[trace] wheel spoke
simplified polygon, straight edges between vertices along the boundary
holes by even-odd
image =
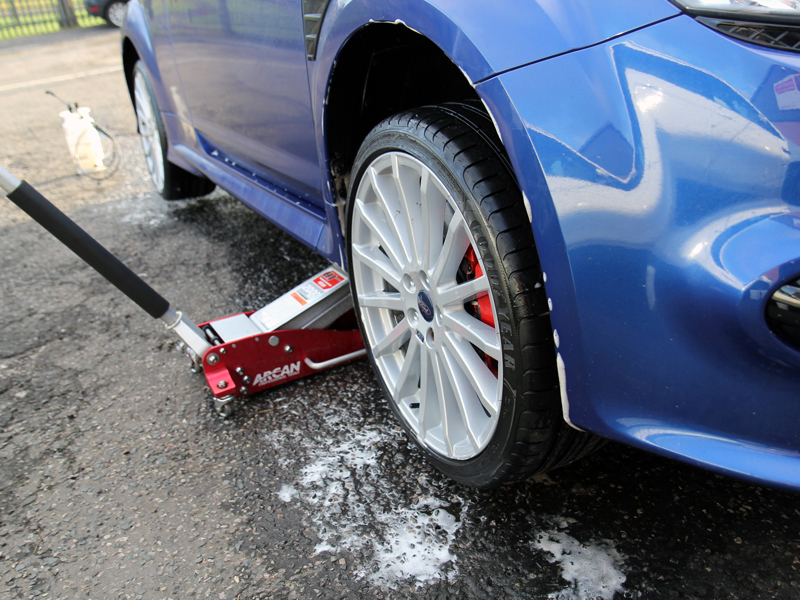
[[[159,192],[163,189],[164,179],[164,170],[163,157],[160,137],[158,133],[157,125],[153,121],[152,126],[153,134],[151,138],[151,147],[153,159],[154,173],[154,181]]]
[[[135,87],[135,104],[140,135],[144,138],[146,138],[152,135],[150,119],[148,108],[147,101],[141,88],[137,80],[137,84]]]
[[[387,225],[387,221],[379,207],[374,204],[368,204],[356,199],[356,214],[355,218],[360,219],[369,229],[377,240],[377,245],[381,246],[387,254],[395,267],[399,271],[403,271],[407,263],[404,258],[404,254],[395,237],[393,232],[395,228],[391,228]]]
[[[459,370],[469,383],[477,398],[490,417],[496,417],[498,409],[497,389],[498,383],[497,378],[480,358],[470,343],[463,339],[457,339],[452,333],[444,336],[448,355],[452,360],[452,370],[454,374]]]
[[[391,353],[398,351],[403,344],[408,340],[411,334],[411,329],[409,325],[408,320],[404,318],[381,340],[372,346],[373,357],[378,358]]]
[[[427,436],[429,415],[436,412],[435,400],[430,397],[435,394],[435,383],[431,391],[431,386],[433,380],[430,368],[430,357],[426,347],[420,346],[420,378],[419,401],[418,434],[419,438],[424,443]]]
[[[490,291],[488,278],[484,275],[460,284],[453,284],[437,290],[437,301],[440,306],[462,305],[471,300],[475,299],[479,296]]]
[[[487,416],[482,407],[482,402],[479,402],[475,389],[463,370],[454,357],[447,349],[443,349],[441,354],[447,377],[453,390],[459,413],[465,426],[467,437],[474,451],[478,451],[480,447],[480,436],[486,425],[491,415]]]
[[[460,213],[456,212],[450,221],[445,239],[431,278],[431,283],[436,287],[440,286],[443,281],[454,280],[458,268],[470,244],[468,233],[463,218]]]
[[[425,248],[422,266],[429,270],[434,268],[436,261],[442,252],[443,242],[443,229],[447,204],[447,195],[441,190],[435,177],[431,177],[427,170],[422,173],[420,184],[420,198],[423,209],[425,230],[423,243]]]
[[[163,154],[161,146],[161,139],[153,103],[143,74],[137,71],[134,81],[134,96],[137,119],[142,146],[149,173],[157,190],[162,193],[164,182],[164,173]]]
[[[445,378],[442,372],[443,370],[441,358],[438,352],[431,351],[430,354],[432,373],[436,389],[436,396],[438,404],[442,434],[446,447],[448,455],[453,456],[456,454],[453,439],[454,435],[458,429],[457,424],[454,420],[455,415],[451,415],[449,409],[447,400],[450,396],[445,389]]]
[[[416,266],[423,266],[422,257],[427,249],[423,247],[425,225],[421,210],[420,193],[418,183],[420,172],[415,163],[407,164],[407,160],[401,160],[399,155],[393,154],[391,158],[396,193],[406,228],[410,252],[409,257]]]
[[[407,396],[418,392],[418,384],[421,368],[421,343],[416,336],[412,336],[404,360],[402,369],[395,383],[393,394],[394,399],[398,402],[402,400]],[[413,391],[408,389],[413,387]]]
[[[403,262],[399,263],[404,266],[413,260],[413,256],[407,247],[406,237],[400,230],[398,223],[398,217],[403,217],[402,210],[398,210],[394,205],[401,203],[390,197],[390,190],[396,193],[396,173],[391,177],[392,185],[389,190],[387,185],[383,180],[383,176],[379,174],[376,168],[370,166],[369,175],[373,190],[378,200],[377,204],[382,210],[384,218],[379,222],[383,230],[383,238],[391,241],[398,246],[393,250],[398,254],[397,258]]]
[[[385,255],[375,246],[366,246],[352,245],[352,249],[353,257],[363,265],[370,269],[396,289],[400,289],[401,285],[401,279],[395,268],[391,263],[389,258]]]
[[[395,292],[376,291],[358,295],[358,302],[361,307],[372,308],[379,308],[403,312],[405,307],[403,300],[399,292]]]
[[[498,332],[493,328],[480,321],[462,309],[446,312],[443,317],[443,327],[455,332],[489,356],[499,361],[502,355],[500,345]]]

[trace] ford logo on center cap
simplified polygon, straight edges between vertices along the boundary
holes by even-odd
[[[428,293],[424,290],[419,292],[418,297],[418,304],[420,312],[424,319],[429,322],[432,321],[434,314],[434,309],[432,301]]]

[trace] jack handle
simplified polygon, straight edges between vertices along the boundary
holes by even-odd
[[[361,349],[329,360],[318,363],[313,361],[309,358],[305,358],[305,364],[310,368],[314,370],[322,370],[362,357],[366,355],[366,349]]]
[[[161,319],[201,358],[211,346],[202,331],[191,320],[169,307],[169,302],[151,287],[29,184],[18,179],[0,165],[0,187],[5,191],[8,198],[84,261],[154,318]]]

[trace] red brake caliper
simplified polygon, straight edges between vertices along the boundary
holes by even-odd
[[[488,293],[484,293],[477,298],[474,305],[476,309],[476,317],[480,320],[493,328],[495,327],[495,322],[490,299]],[[469,279],[473,279],[482,276],[482,270],[472,246],[470,246],[466,252],[465,256],[471,267],[472,275]]]
[[[484,292],[476,299],[471,302],[474,312],[474,316],[484,323],[493,328],[495,327],[495,322],[490,299],[488,293]],[[469,269],[466,274],[467,279],[474,279],[483,275],[482,270],[474,250],[471,245],[465,254],[465,258],[469,265]],[[482,354],[487,365],[496,375],[497,372],[497,361],[489,356]]]

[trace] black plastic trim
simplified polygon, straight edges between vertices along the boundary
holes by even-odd
[[[800,25],[800,15],[795,17],[786,15],[785,13],[772,13],[760,11],[749,12],[746,10],[718,10],[702,9],[687,7],[678,0],[668,0],[685,14],[695,18],[704,17],[708,17],[713,19],[754,22],[773,24],[793,24]]]
[[[785,284],[771,296],[767,304],[766,317],[769,328],[784,342],[796,349],[800,349],[800,278]]]
[[[318,37],[329,2],[329,0],[303,0],[303,11],[304,33],[306,51],[308,60],[315,60],[316,56]]]
[[[720,33],[737,39],[773,49],[794,52],[800,52],[800,24],[794,25],[723,19],[716,19],[704,17],[697,17],[698,21]]]

